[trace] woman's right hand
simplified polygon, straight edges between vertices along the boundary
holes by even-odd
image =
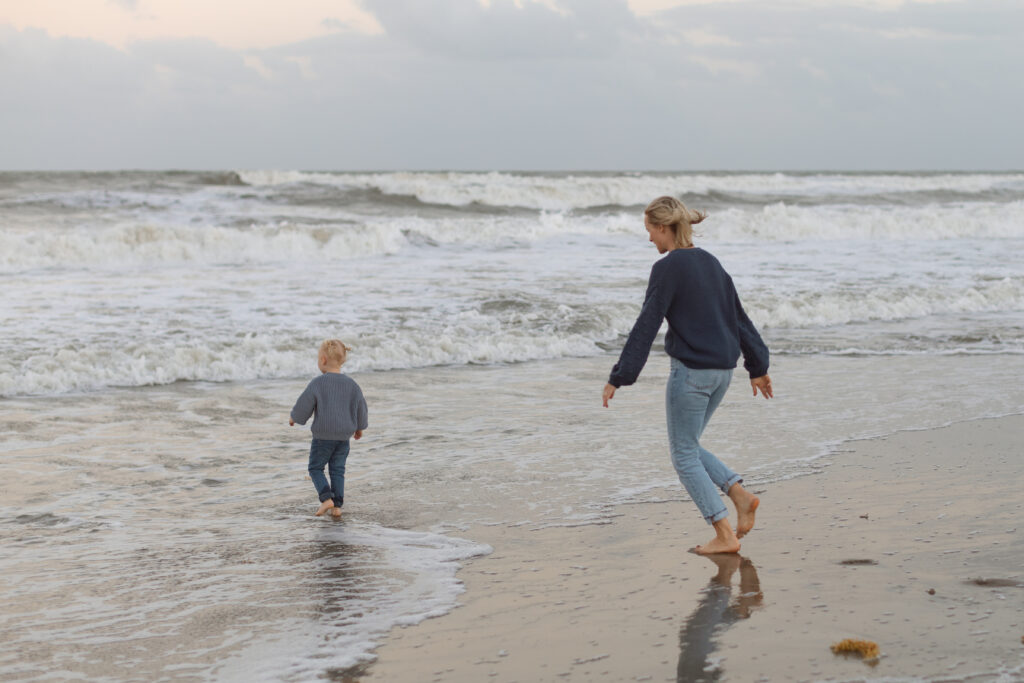
[[[615,394],[616,388],[613,384],[607,383],[604,388],[603,395],[603,406],[607,408],[609,404],[609,400],[611,400]]]
[[[766,374],[766,375],[756,378],[751,378],[750,381],[753,391],[753,396],[757,397],[758,390],[760,390],[765,399],[773,398],[773,391],[770,376]]]

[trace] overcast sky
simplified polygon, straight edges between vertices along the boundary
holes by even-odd
[[[1024,160],[1024,0],[708,0],[0,0],[0,169],[241,168],[315,169],[766,170],[1023,169]]]

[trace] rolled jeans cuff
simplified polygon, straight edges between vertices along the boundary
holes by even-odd
[[[712,525],[717,522],[728,517],[728,509],[724,507],[720,512],[714,514],[706,519],[709,525]]]
[[[743,481],[743,478],[739,475],[735,475],[731,478],[730,478],[722,488],[722,491],[727,494],[732,486]]]

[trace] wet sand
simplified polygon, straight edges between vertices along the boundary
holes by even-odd
[[[601,409],[598,394],[608,358],[360,375],[372,405],[372,428],[349,462],[352,494],[341,522],[312,517],[315,499],[304,474],[309,433],[287,427],[287,410],[306,382],[186,383],[81,396],[6,399],[0,425],[4,481],[0,483],[0,636],[0,680],[342,680],[397,681],[679,680],[695,680],[713,663],[721,680],[897,677],[919,673],[942,681],[1019,665],[1023,654],[1020,534],[1010,532],[1019,516],[1019,416],[847,444],[829,458],[813,458],[835,434],[882,434],[904,424],[932,425],[943,416],[1017,413],[1019,398],[996,390],[990,360],[970,357],[877,359],[867,366],[851,359],[780,359],[776,366],[788,385],[775,401],[755,400],[736,386],[710,427],[709,442],[763,495],[758,528],[744,540],[743,560],[717,564],[685,552],[711,536],[672,474],[665,452],[662,356],[612,410]],[[827,646],[845,637],[872,638],[885,655],[877,667],[833,656]],[[978,380],[961,394],[926,394],[936,371],[953,384]],[[1022,361],[1008,355],[998,370],[1012,375]],[[779,425],[769,442],[759,436],[766,426]],[[375,651],[380,661],[350,669]]]
[[[448,615],[394,631],[371,664],[347,672],[352,679],[380,681],[650,681],[863,680],[1024,680],[1024,502],[1020,495],[1023,416],[1009,416],[847,443],[814,464],[816,474],[762,486],[757,528],[744,540],[739,558],[704,558],[686,552],[712,536],[689,501],[624,505],[609,524],[553,528],[476,525],[459,535],[492,545],[494,554],[469,562],[457,575],[467,585],[461,606]],[[831,653],[830,645],[847,637],[877,641],[882,656],[874,663]]]

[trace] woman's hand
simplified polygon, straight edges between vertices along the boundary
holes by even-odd
[[[603,405],[606,409],[609,404],[609,399],[610,401],[613,397],[617,388],[609,383],[607,383],[604,388],[603,395]]]
[[[759,377],[749,379],[753,390],[753,396],[757,396],[759,388],[765,399],[773,398],[773,391],[770,376],[766,374],[766,375]]]

